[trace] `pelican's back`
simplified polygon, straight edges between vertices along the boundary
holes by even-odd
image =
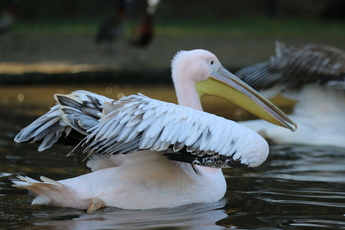
[[[341,50],[330,46],[308,45],[298,48],[289,47],[282,43],[276,42],[276,56],[269,61],[252,65],[239,70],[236,75],[251,86],[258,90],[262,90],[270,88],[275,85],[281,84],[285,84],[289,86],[299,86],[311,83],[316,83],[333,86],[336,83],[343,83],[345,78],[345,53]]]

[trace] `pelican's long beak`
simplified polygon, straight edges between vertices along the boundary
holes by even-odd
[[[272,123],[289,129],[295,132],[297,126],[294,122],[287,117],[288,116],[272,103],[261,95],[255,90],[244,82],[231,73],[222,66],[221,66],[215,70],[211,71],[209,78],[205,81],[199,82],[196,85],[199,95],[205,94],[217,96],[222,98],[239,106],[257,116],[267,121]]]

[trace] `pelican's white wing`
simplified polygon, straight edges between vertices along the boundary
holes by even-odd
[[[40,117],[28,126],[21,130],[16,136],[14,140],[18,143],[23,142],[42,142],[37,150],[42,151],[51,147],[54,143],[59,142],[75,145],[89,133],[86,131],[98,124],[98,121],[106,110],[103,110],[103,104],[106,102],[113,101],[112,99],[89,92],[80,90],[67,95],[56,94],[55,97],[57,104],[50,109],[50,111]],[[67,138],[61,138],[64,132]]]
[[[90,134],[86,137],[76,149],[81,148],[89,156],[93,154],[128,154],[136,151],[148,149],[155,151],[162,151],[169,159],[211,167],[238,167],[249,166],[253,167],[259,165],[267,158],[268,150],[268,145],[259,135],[251,130],[226,119],[210,114],[185,107],[152,99],[142,95],[133,95],[107,104],[108,110],[114,109],[99,120],[99,124],[90,130]]]

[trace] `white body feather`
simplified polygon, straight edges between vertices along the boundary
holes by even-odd
[[[86,209],[92,199],[99,198],[103,200],[107,206],[113,206],[121,208],[131,209],[166,208],[175,207],[186,204],[208,202],[215,202],[219,200],[223,197],[226,190],[226,183],[221,170],[207,169],[199,174],[195,173],[191,165],[168,160],[160,153],[156,153],[149,151],[143,151],[135,154],[134,159],[129,160],[120,167],[112,167],[98,170],[88,174],[73,178],[59,181],[60,186],[55,183],[40,182],[29,179],[28,183],[15,181],[16,186],[23,187],[30,190],[36,197],[32,204],[44,204],[62,207],[70,207],[82,209]],[[135,160],[138,156],[142,160]]]

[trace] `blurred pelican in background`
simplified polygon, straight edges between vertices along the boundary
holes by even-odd
[[[318,45],[307,45],[297,48],[292,47],[280,42],[276,42],[276,56],[271,58],[269,61],[252,65],[239,70],[235,75],[265,96],[271,98],[279,94],[285,97],[296,101],[293,111],[290,117],[297,123],[298,127],[297,131],[293,133],[287,132],[279,127],[270,124],[262,120],[245,121],[240,123],[258,132],[267,139],[275,143],[283,144],[287,144],[291,143],[296,144],[319,145],[345,147],[345,123],[343,122],[345,114],[345,55],[344,51],[334,47]]]

